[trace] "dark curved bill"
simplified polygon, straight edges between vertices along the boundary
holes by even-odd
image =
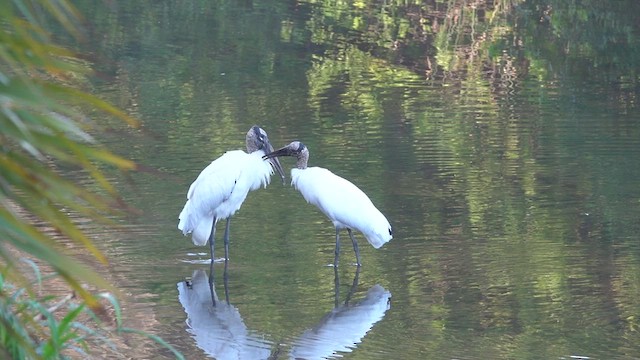
[[[269,159],[284,156],[291,156],[292,154],[287,146],[284,147],[277,150],[273,151],[273,149],[268,153],[263,156],[263,159]]]
[[[264,158],[262,159],[268,159],[273,168],[278,172],[282,180],[283,184],[285,183],[285,173],[283,168],[277,156],[269,157],[267,156],[270,154],[274,153],[274,150],[267,138],[266,144],[268,153],[262,157]]]

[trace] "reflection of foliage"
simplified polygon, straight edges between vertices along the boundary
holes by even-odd
[[[420,277],[410,273],[411,269],[432,269],[432,273],[423,275],[436,284],[432,290],[446,295],[443,303],[415,304],[432,312],[430,319],[463,323],[480,331],[489,328],[508,337],[512,331],[519,331],[523,349],[539,340],[534,330],[563,318],[563,329],[574,328],[576,319],[563,306],[576,301],[587,309],[603,305],[574,293],[615,286],[637,295],[637,290],[592,277],[589,265],[572,263],[569,253],[580,250],[585,258],[594,248],[569,246],[564,242],[577,236],[583,241],[620,216],[620,204],[593,203],[594,196],[617,196],[614,189],[597,189],[607,176],[607,156],[588,146],[575,150],[576,139],[595,139],[590,126],[576,127],[574,132],[558,128],[571,120],[559,119],[554,106],[558,106],[568,119],[579,119],[588,115],[565,102],[573,89],[553,80],[575,74],[583,74],[583,80],[602,78],[591,70],[606,64],[606,78],[623,80],[619,112],[626,112],[638,106],[631,104],[638,60],[623,58],[622,53],[632,51],[637,25],[626,16],[617,17],[618,6],[610,7],[603,3],[593,7],[563,9],[567,1],[549,8],[523,1],[479,2],[450,1],[446,7],[397,5],[395,24],[407,23],[408,32],[388,31],[394,27],[370,27],[363,34],[346,29],[364,29],[360,24],[381,24],[393,3],[379,7],[342,6],[338,13],[335,8],[318,6],[309,23],[321,35],[313,39],[328,47],[315,61],[308,73],[310,104],[319,127],[328,126],[322,141],[330,145],[344,144],[354,139],[353,126],[364,122],[370,132],[364,141],[375,139],[380,126],[399,127],[391,121],[408,121],[412,130],[391,141],[402,145],[385,144],[394,153],[405,155],[396,165],[392,156],[365,151],[357,161],[364,163],[389,156],[383,165],[393,167],[397,174],[385,191],[394,194],[404,207],[428,217],[405,225],[409,228],[442,227],[426,233],[443,233],[449,242],[461,242],[455,258],[421,258],[406,254],[410,274],[409,291],[421,295],[425,290]],[[629,324],[624,336],[630,336],[637,321],[631,309],[637,309],[633,296],[625,296],[618,308],[625,314],[615,319]],[[458,279],[464,270],[486,262],[486,258],[498,259],[478,274],[465,274],[460,284],[447,283],[441,279]],[[599,133],[622,140],[635,135],[617,133],[615,124],[597,124]],[[464,296],[478,296],[478,305],[457,309],[454,300]],[[604,335],[612,326],[600,323],[583,331]],[[593,33],[580,32],[590,19],[604,26]],[[633,266],[620,268],[627,284],[640,259],[634,259]],[[549,336],[567,337],[567,347],[582,334],[569,335],[561,330]],[[614,34],[606,46],[596,46],[602,34]],[[522,263],[516,266],[500,259],[514,259],[513,253],[520,254]],[[614,104],[619,102],[616,81],[610,94]],[[578,202],[570,213],[564,205],[568,201]],[[416,57],[409,49],[429,48]],[[535,115],[525,121],[519,118],[528,110]],[[422,169],[422,173],[402,172],[406,169]],[[429,154],[433,157],[419,160],[418,154]],[[478,243],[462,243],[462,239],[475,239]],[[351,28],[350,16],[359,25]],[[594,104],[607,101],[589,98]],[[570,161],[565,167],[555,161]],[[620,21],[603,22],[603,17]],[[527,313],[519,313],[520,306],[527,309]],[[447,331],[433,327],[431,332]],[[563,17],[578,18],[564,22]],[[582,208],[586,214],[573,213]],[[550,173],[558,167],[562,173]],[[628,180],[623,187],[631,190]]]
[[[525,41],[538,55],[550,60],[560,72],[566,71],[584,76],[589,76],[614,80],[616,76],[634,75],[637,71],[640,54],[638,48],[640,25],[637,20],[637,15],[640,10],[640,4],[636,1],[603,2],[594,0],[577,2],[557,1],[526,1],[520,10],[521,14],[522,33],[528,35]]]
[[[165,1],[144,9],[135,2],[118,1],[119,7],[98,12],[94,21],[108,35],[100,49],[117,57],[104,65],[122,96],[156,131],[166,137],[166,151],[190,151],[175,158],[190,156],[206,161],[239,144],[238,135],[254,122],[266,117],[280,131],[273,138],[303,137],[312,150],[312,162],[333,169],[362,186],[382,209],[402,208],[403,212],[389,215],[406,233],[440,234],[437,239],[399,238],[396,249],[423,241],[433,242],[434,252],[405,252],[392,264],[375,264],[375,270],[395,267],[387,276],[405,287],[418,316],[401,320],[406,327],[431,339],[424,351],[450,346],[451,325],[465,326],[471,339],[496,336],[506,344],[494,357],[526,357],[526,351],[545,343],[546,337],[563,338],[568,349],[578,336],[605,337],[611,330],[628,339],[637,334],[637,271],[640,261],[630,228],[616,224],[638,222],[625,209],[638,207],[635,181],[639,175],[632,155],[605,153],[607,140],[633,143],[640,135],[629,114],[637,114],[636,2],[503,0],[489,1],[312,1],[295,1],[288,10],[279,2],[200,2],[186,8],[181,1]],[[272,189],[254,194],[240,216],[264,220],[261,205],[281,201]],[[612,301],[612,317],[624,330],[572,313],[570,307],[600,308]],[[295,263],[282,265],[303,284],[327,284],[326,275]],[[298,247],[286,246],[287,255],[313,263],[319,250],[304,243]],[[319,293],[317,288],[295,284],[293,298]],[[288,229],[283,238],[313,236],[313,229]],[[568,83],[578,73],[577,81],[612,80],[589,88]],[[613,124],[597,118],[608,110],[621,114]],[[611,277],[598,278],[593,271],[599,267],[611,269]],[[268,253],[253,255],[261,265],[272,261]],[[170,185],[156,184],[165,195],[176,191]],[[567,349],[551,349],[538,357],[551,357]],[[265,312],[277,320],[279,309],[274,305]],[[597,258],[602,263],[581,263],[584,258]],[[484,350],[487,344],[462,344]],[[612,247],[606,240],[626,239]],[[153,147],[141,147],[135,151],[158,151]],[[279,209],[278,217],[287,218],[287,211]],[[273,258],[276,248],[266,247]],[[298,197],[301,211],[308,211]],[[453,255],[441,249],[456,249]],[[593,89],[598,95],[584,94]]]

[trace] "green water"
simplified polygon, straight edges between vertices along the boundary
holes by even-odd
[[[118,130],[106,135],[104,143],[150,169],[126,179],[113,175],[127,201],[138,210],[119,231],[93,231],[111,259],[113,278],[129,297],[128,317],[147,320],[147,328],[172,343],[191,360],[208,356],[288,359],[311,328],[333,334],[316,339],[317,352],[352,359],[567,359],[574,355],[598,359],[640,358],[640,109],[639,105],[640,5],[635,1],[482,1],[76,1],[86,15],[90,41],[77,45],[95,61],[94,92],[141,119],[141,130]],[[230,304],[224,310],[236,324],[223,337],[210,328],[218,324],[211,319],[207,342],[188,326],[178,287],[185,290],[183,280],[209,268],[196,262],[207,257],[207,247],[197,248],[175,228],[188,188],[203,167],[228,150],[244,148],[244,135],[252,124],[264,126],[276,148],[299,138],[310,148],[310,165],[326,167],[360,186],[394,226],[394,240],[376,251],[358,234],[363,265],[356,277],[353,252],[345,238],[337,278],[332,267],[334,232],[331,222],[291,187],[275,180],[266,190],[253,191],[232,220],[227,292]],[[224,292],[222,263],[213,274],[219,299]],[[347,323],[335,325],[330,314],[337,303]],[[368,292],[379,287],[391,296],[376,302]],[[365,315],[353,312],[364,303],[379,306]],[[149,348],[150,357],[171,357],[167,351]],[[292,159],[282,159],[286,169],[294,165]]]

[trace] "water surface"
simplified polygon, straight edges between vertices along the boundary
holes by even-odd
[[[103,142],[152,170],[123,179],[114,175],[126,200],[138,210],[117,232],[89,227],[111,259],[113,278],[129,298],[128,317],[147,319],[149,329],[176,346],[189,358],[238,358],[343,357],[349,359],[561,359],[576,356],[604,359],[640,357],[640,259],[640,165],[640,112],[638,106],[638,28],[629,9],[638,5],[627,0],[628,9],[606,6],[573,12],[558,0],[551,9],[534,1],[513,1],[475,7],[463,2],[351,2],[305,1],[283,2],[79,1],[88,18],[95,43],[81,45],[95,55],[100,77],[94,80],[95,92],[140,118],[142,130],[111,133]],[[175,228],[188,188],[201,169],[228,150],[244,148],[244,135],[252,124],[264,126],[276,148],[298,138],[310,148],[310,165],[326,167],[360,186],[394,226],[394,240],[376,251],[358,234],[363,265],[358,272],[348,239],[343,245],[339,270],[333,270],[334,229],[328,220],[289,186],[275,181],[266,189],[252,192],[231,222],[231,241],[225,297],[223,264],[217,264],[213,276],[219,307],[209,307],[209,289],[200,287],[209,277],[207,247],[197,248]],[[172,357],[167,351],[156,349],[157,357]],[[285,168],[294,166],[293,159],[282,159]]]

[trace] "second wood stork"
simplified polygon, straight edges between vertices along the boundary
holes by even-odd
[[[179,216],[178,229],[182,231],[184,235],[191,233],[193,244],[202,246],[209,242],[211,254],[211,265],[214,259],[215,226],[219,220],[226,219],[226,224],[224,238],[225,260],[228,260],[229,234],[230,217],[240,208],[249,191],[268,186],[274,167],[284,181],[284,172],[279,161],[275,159],[263,160],[262,156],[274,150],[269,141],[266,131],[258,126],[254,126],[246,133],[246,146],[247,152],[240,150],[229,151],[210,163],[199,175],[189,188],[185,205]]]
[[[392,239],[392,228],[385,216],[375,207],[367,195],[354,184],[324,168],[318,167],[307,167],[309,150],[302,142],[295,141],[282,148],[265,155],[264,159],[272,159],[281,156],[293,156],[297,158],[297,166],[291,170],[292,184],[303,196],[307,202],[315,205],[332,221],[336,231],[336,240],[334,266],[338,266],[340,244],[339,231],[346,228],[351,239],[356,256],[357,266],[361,265],[358,246],[357,242],[352,233],[353,229],[360,231],[372,246],[377,249]]]

